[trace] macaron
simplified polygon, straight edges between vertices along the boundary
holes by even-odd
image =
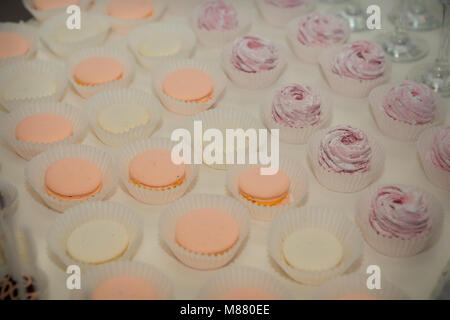
[[[132,159],[129,165],[129,174],[130,180],[138,186],[153,190],[153,189],[160,190],[175,188],[183,183],[185,175],[185,164],[175,164],[172,160],[170,150],[158,149],[151,149],[139,154]]]
[[[144,125],[149,122],[150,118],[150,114],[144,107],[134,104],[125,104],[123,105],[115,105],[109,106],[101,110],[98,115],[98,123],[101,128],[109,132],[114,134],[118,134],[126,132],[130,130],[139,126]]]
[[[162,85],[163,92],[169,96],[175,99],[187,102],[205,102],[211,99],[213,95],[214,83],[211,77],[203,71],[198,69],[186,68],[188,69],[179,69],[168,74],[164,79]]]
[[[200,254],[211,255],[217,255],[222,254],[230,249],[238,241],[240,234],[239,226],[234,218],[229,214],[219,209],[213,208],[201,208],[189,212],[183,215],[178,221],[175,228],[175,240],[178,245],[189,251]]]
[[[94,57],[88,58],[82,61],[74,68],[73,75],[75,79],[78,84],[87,86],[98,85],[117,80],[123,77],[124,70],[122,64],[115,59],[108,57],[103,56]]]
[[[182,47],[182,43],[181,39],[165,34],[160,35],[153,35],[149,38],[143,41],[140,45],[138,51],[140,55],[148,57],[162,57],[174,55],[180,51]]]
[[[284,172],[280,170],[274,175],[262,175],[260,172],[260,167],[246,169],[239,177],[238,186],[240,194],[246,199],[259,205],[270,206],[287,203],[289,200],[289,195],[290,179]]]
[[[67,7],[71,5],[78,5],[80,1],[76,0],[33,0],[33,4],[35,8],[36,9],[41,11],[43,10],[47,10],[59,8]]]
[[[102,190],[102,173],[98,167],[91,161],[81,158],[63,158],[52,163],[45,172],[45,180],[46,190],[49,195],[55,198],[63,200],[79,200],[89,198]]]
[[[12,32],[0,32],[0,59],[14,57],[26,54],[30,50],[30,45],[28,41],[23,37],[19,34]]]
[[[241,287],[229,291],[223,295],[218,299],[223,300],[274,300],[275,298],[262,289],[256,288],[245,287]]]
[[[26,142],[39,143],[52,143],[60,141],[70,137],[73,133],[73,127],[70,121],[62,116],[57,114],[35,114],[25,118],[18,123],[15,130],[16,139]]]
[[[153,13],[152,5],[151,0],[112,0],[108,6],[107,11],[108,15],[119,18],[124,19],[141,19],[151,17]]]
[[[157,298],[155,290],[147,280],[139,277],[126,275],[126,276],[115,277],[107,280],[98,285],[94,290],[92,294],[91,300],[156,300]]]
[[[67,239],[66,248],[69,255],[76,260],[84,263],[95,264],[100,264],[112,261],[122,256],[128,247],[129,243],[129,238],[126,228],[121,224],[115,221],[101,219],[85,222],[73,230]]]

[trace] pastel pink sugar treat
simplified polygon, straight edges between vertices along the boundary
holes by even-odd
[[[332,68],[332,72],[340,76],[355,79],[360,81],[369,80],[373,80],[382,77],[386,68],[385,56],[382,48],[378,44],[365,40],[358,40],[344,46],[334,58]]]
[[[147,280],[134,276],[123,275],[125,276],[116,277],[109,279],[100,284],[93,292],[91,299],[94,300],[156,300],[157,297],[154,289],[150,283]]]
[[[33,4],[36,9],[39,10],[48,10],[67,7],[71,5],[78,5],[80,1],[76,0],[33,0]]]
[[[384,98],[382,105],[382,107],[386,114],[393,119],[412,125],[417,125],[426,124],[432,122],[434,119],[436,111],[436,99],[433,91],[425,85],[414,81],[406,80],[392,87]]]
[[[206,31],[216,30],[220,31],[225,30],[231,30],[237,28],[239,23],[238,20],[238,14],[236,9],[233,4],[226,2],[222,0],[207,0],[200,6],[197,19],[197,25],[199,29],[208,30]]]
[[[73,127],[70,121],[62,116],[57,114],[52,114],[40,113],[38,114],[31,115],[23,119],[17,124],[15,132],[16,138],[21,141],[37,143],[52,143],[60,141],[70,137],[73,133]]]
[[[236,39],[233,44],[231,62],[236,69],[247,73],[256,73],[262,71],[275,69],[279,62],[279,56],[278,51],[274,44],[269,40],[254,36],[243,36]]]
[[[19,34],[12,32],[0,32],[0,59],[15,57],[26,54],[30,49],[30,45],[24,37]]]
[[[245,287],[241,287],[229,291],[221,296],[219,299],[222,300],[274,300],[275,298],[264,290],[257,288]]]
[[[424,197],[423,192],[415,188],[403,186],[391,185],[379,187],[371,200],[369,219],[370,225],[378,234],[388,238],[411,239],[417,237],[421,237],[428,233],[432,226],[432,221],[429,214],[428,204]]]
[[[450,173],[450,126],[446,126],[437,131],[434,137],[429,155],[431,161],[433,165],[437,168]]]
[[[340,173],[348,173],[365,172],[369,170],[372,151],[367,135],[360,129],[346,125],[338,125],[328,130],[322,139],[320,145],[318,159],[320,165],[324,168],[329,171]]]
[[[327,14],[318,12],[315,12],[304,16],[299,19],[297,40],[304,45],[309,46],[314,46],[325,47],[330,45],[339,43],[347,37],[347,30],[344,24],[345,22],[341,19],[331,14]]]
[[[272,102],[272,116],[275,122],[287,126],[295,128],[301,128],[314,125],[320,121],[322,113],[321,106],[321,100],[319,94],[314,91],[311,87],[298,84],[290,84],[277,91]]]
[[[306,4],[312,1],[310,0],[262,0],[269,4],[279,8],[295,8]]]

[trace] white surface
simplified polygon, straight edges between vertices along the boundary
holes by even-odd
[[[382,275],[401,288],[413,298],[422,299],[431,297],[448,266],[450,255],[450,201],[449,192],[434,187],[426,178],[418,159],[415,144],[393,140],[382,135],[370,113],[367,99],[350,99],[332,93],[334,106],[331,124],[352,124],[364,129],[384,146],[387,156],[385,170],[377,183],[400,183],[420,186],[434,194],[441,202],[445,209],[443,231],[439,241],[431,248],[414,257],[398,259],[386,257],[376,253],[366,245],[362,271],[368,264],[380,265]],[[71,293],[65,288],[66,276],[65,271],[48,257],[45,238],[48,228],[58,213],[46,207],[24,183],[24,169],[26,162],[2,143],[0,147],[0,160],[4,166],[0,172],[0,177],[16,185],[19,191],[20,200],[17,216],[18,222],[31,228],[36,245],[39,265],[49,276],[49,299],[66,299]],[[162,270],[171,280],[175,287],[175,299],[194,298],[202,285],[215,271],[198,271],[186,267],[162,246],[158,236],[158,218],[165,206],[150,206],[134,200],[121,186],[110,199],[134,208],[144,220],[144,240],[133,260],[150,263]],[[269,257],[266,242],[270,223],[252,220],[249,241],[232,262],[233,265],[250,265],[269,271],[290,289],[298,299],[311,298],[319,288],[299,284],[288,278]],[[284,29],[275,29],[262,20],[258,12],[252,7],[251,11],[253,24],[250,33],[271,38],[284,46],[288,55],[288,67],[275,86],[293,81],[328,87],[317,66],[303,63],[297,60],[287,45]],[[308,172],[310,184],[306,205],[342,208],[353,219],[358,193],[342,194],[329,191],[320,185],[309,168]],[[230,83],[219,104],[232,103],[259,118],[259,106],[265,101],[268,90],[251,91],[240,89]],[[202,166],[199,173],[199,177],[192,193],[212,193],[225,194],[225,172]],[[167,137],[173,129],[183,125],[188,117],[174,114],[164,109],[162,126],[153,136]],[[307,168],[306,146],[281,143],[280,152],[300,160]],[[431,53],[419,63],[433,61],[439,42],[439,30],[421,34],[432,47]],[[194,57],[219,63],[220,49],[208,49],[197,47]],[[151,91],[149,73],[139,66],[132,87],[139,87]],[[402,80],[414,64],[394,64],[391,82]],[[73,103],[83,109],[83,100],[71,87],[66,93],[63,100]],[[98,146],[117,154],[118,150],[105,146],[90,132],[83,143]],[[350,40],[363,39],[373,39],[377,32],[372,31],[364,33],[352,33]],[[166,12],[161,21],[176,21],[188,24],[186,17],[170,15]],[[122,46],[125,42],[123,36],[111,35],[107,41]],[[56,59],[41,45],[39,49],[39,58]],[[391,30],[392,26],[383,18],[383,28]],[[330,6],[320,4],[319,9],[329,10]],[[450,123],[450,112],[444,123]],[[449,98],[445,103],[449,107]]]

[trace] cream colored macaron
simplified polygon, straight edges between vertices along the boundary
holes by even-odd
[[[105,108],[100,111],[98,117],[98,123],[101,128],[111,133],[115,134],[119,134],[127,131],[139,126],[144,125],[150,121],[150,115],[147,109],[142,106],[131,104],[125,106],[121,105],[113,105]]]
[[[102,219],[87,222],[74,229],[67,239],[66,248],[69,255],[73,258],[84,263],[95,264],[100,264],[112,261],[122,256],[128,247],[129,243],[129,237],[126,228],[119,223],[111,220]]]
[[[338,265],[342,259],[343,253],[343,249],[342,245],[336,237],[326,230],[314,228],[302,228],[291,233],[284,241],[282,249],[283,251],[283,255],[287,263],[298,270],[311,271],[321,271],[330,269]]]
[[[175,55],[177,53],[181,50],[182,44],[181,40],[177,38],[164,35],[152,35],[149,39],[142,41],[139,47],[138,51],[142,56],[153,57],[159,57]]]

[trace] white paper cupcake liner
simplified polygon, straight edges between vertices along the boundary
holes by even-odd
[[[425,130],[420,136],[417,142],[417,148],[420,160],[425,173],[428,178],[432,183],[440,188],[450,191],[450,173],[444,170],[437,168],[432,162],[430,158],[430,154],[432,147],[434,138],[437,133],[442,127],[433,127]]]
[[[150,23],[157,21],[161,18],[165,11],[167,7],[167,0],[152,0],[152,9],[153,13],[150,17],[139,19],[124,19],[108,15],[108,6],[112,0],[96,0],[96,1],[92,10],[93,12],[97,12],[108,16],[112,24],[112,30],[117,33],[125,35],[133,29],[140,26],[145,24]]]
[[[160,217],[159,226],[160,235],[165,244],[169,247],[173,254],[184,264],[192,268],[203,270],[216,269],[222,267],[230,262],[240,249],[247,237],[249,230],[250,219],[246,209],[239,204],[236,200],[226,196],[210,194],[193,194],[185,197],[174,202],[166,208]],[[219,255],[207,255],[191,252],[178,245],[175,241],[175,230],[178,220],[185,214],[193,210],[202,208],[216,208],[222,210],[232,216],[236,221],[240,230],[240,235],[238,241],[227,251]]]
[[[233,43],[228,43],[224,48],[222,52],[221,60],[222,66],[225,72],[231,80],[233,82],[238,86],[247,89],[262,89],[268,87],[278,80],[278,79],[284,70],[286,66],[286,60],[284,51],[278,46],[277,47],[279,58],[277,66],[271,70],[267,70],[261,71],[254,73],[250,73],[238,70],[234,66],[231,62],[232,54],[232,49]]]
[[[58,216],[53,222],[50,227],[47,234],[47,242],[49,251],[66,266],[73,265],[78,265],[83,271],[99,264],[90,264],[79,261],[70,256],[67,250],[67,241],[72,232],[80,226],[86,223],[97,220],[108,220],[116,222],[120,224],[126,229],[129,241],[126,251],[114,261],[125,260],[129,260],[133,257],[141,242],[143,234],[143,225],[138,213],[129,208],[118,203],[93,201],[81,204],[68,210],[62,215]]]
[[[272,223],[269,232],[268,240],[269,254],[273,259],[290,277],[299,282],[310,285],[319,285],[330,279],[340,275],[347,271],[360,257],[363,252],[363,240],[359,230],[343,213],[338,210],[329,208],[323,208],[310,207],[291,210],[282,215],[278,216]],[[316,228],[328,231],[336,237],[340,242],[343,248],[343,255],[339,264],[331,269],[320,271],[306,271],[295,269],[288,264],[283,257],[282,250],[284,240],[293,232],[302,228]]]
[[[256,0],[257,6],[263,18],[272,25],[276,27],[283,27],[291,21],[292,19],[302,15],[304,15],[314,10],[315,6],[315,1],[311,1],[295,8],[280,8],[273,5],[268,4],[263,0]]]
[[[361,230],[366,242],[373,248],[381,254],[393,257],[403,257],[415,255],[422,251],[430,244],[430,240],[437,234],[439,234],[442,226],[443,214],[443,210],[438,200],[431,194],[422,190],[424,194],[424,200],[427,202],[432,226],[431,230],[425,234],[411,239],[391,238],[378,234],[371,226],[369,220],[371,208],[370,210],[372,198],[376,195],[377,191],[380,186],[375,186],[361,194],[357,203],[357,207],[356,220]]]
[[[25,176],[27,181],[35,192],[39,195],[47,206],[59,212],[63,212],[69,208],[86,201],[101,201],[113,191],[117,183],[117,172],[113,158],[109,153],[95,147],[84,145],[65,145],[63,146],[57,146],[46,151],[33,158],[27,165],[25,169]],[[102,173],[102,187],[101,191],[86,199],[78,200],[64,200],[55,198],[49,195],[46,191],[45,174],[49,166],[56,161],[65,158],[72,158],[70,157],[81,158],[91,161],[99,168]]]
[[[186,12],[189,12],[194,7],[198,6],[203,0],[188,0],[190,1],[182,0],[168,0],[168,12],[172,14],[182,16],[186,16]]]
[[[281,89],[278,88],[272,92],[261,107],[261,118],[263,119],[265,126],[269,129],[278,129],[280,140],[292,144],[305,144],[313,133],[329,125],[332,115],[332,103],[330,95],[325,90],[318,90],[321,102],[321,112],[322,112],[320,120],[314,125],[301,128],[290,127],[279,123],[274,120],[272,114],[272,101],[275,94]]]
[[[373,298],[376,300],[408,300],[410,299],[406,294],[383,277],[381,279],[381,289],[369,289],[367,286],[367,274],[353,274],[351,275],[345,275],[331,280],[319,288],[314,298],[316,300],[341,300],[342,298],[354,296],[368,296]]]
[[[425,124],[412,125],[401,121],[396,120],[386,114],[383,108],[383,102],[384,98],[392,87],[395,86],[392,84],[388,84],[375,88],[370,93],[369,98],[372,114],[376,122],[382,133],[392,138],[407,141],[416,141],[422,132],[427,129],[442,124],[445,118],[446,110],[442,98],[437,94],[433,92],[436,103],[436,109],[434,118],[432,122]]]
[[[34,57],[36,52],[39,41],[39,37],[37,29],[31,26],[21,22],[22,23],[3,22],[5,23],[0,23],[0,32],[12,32],[18,34],[26,39],[29,45],[29,50],[23,55],[5,58],[0,58],[0,66],[19,61],[25,60],[29,60]]]
[[[88,122],[86,118],[79,108],[70,105],[65,103],[53,102],[32,102],[28,105],[20,107],[7,114],[0,117],[0,137],[10,145],[14,150],[18,154],[24,159],[29,160],[38,154],[55,146],[78,143],[84,138],[87,128]],[[57,142],[51,143],[41,143],[27,142],[17,139],[15,134],[16,128],[20,121],[32,115],[41,113],[50,114],[57,114],[69,120],[73,128],[73,134],[69,137]]]
[[[368,96],[371,90],[389,81],[391,74],[391,69],[392,69],[390,61],[386,58],[385,61],[385,70],[382,76],[373,80],[359,80],[335,74],[332,69],[334,58],[342,48],[342,45],[338,46],[333,46],[325,49],[319,57],[319,62],[322,71],[328,83],[333,90],[334,91],[348,97],[355,98],[363,98]]]
[[[244,266],[231,266],[219,271],[213,276],[209,278],[200,290],[198,296],[198,300],[217,300],[226,293],[232,290],[243,287],[250,288],[257,288],[262,290],[273,297],[277,300],[290,300],[294,298],[290,291],[281,284],[281,282],[269,273],[254,267]]]
[[[231,104],[221,104],[220,107],[205,111],[200,113],[188,120],[187,127],[191,134],[191,137],[194,137],[194,121],[201,121],[203,132],[210,128],[221,129],[219,128],[236,129],[242,129],[245,131],[249,129],[255,129],[258,138],[258,130],[264,127],[250,114]],[[218,157],[223,158],[223,163],[206,163],[205,159],[203,159],[203,163],[215,169],[224,170],[228,169],[231,166],[237,164],[237,154],[241,152],[245,152],[245,158],[247,164],[249,156],[248,153],[249,148],[247,142],[244,150],[237,148],[235,138],[235,149],[231,152],[235,163],[230,165],[226,163],[227,152],[226,147],[226,133],[223,132],[224,137],[223,146],[226,152],[219,153]],[[266,144],[266,141],[258,141],[257,150]],[[211,142],[205,142],[203,148]]]
[[[28,97],[17,99],[7,99],[3,98],[1,90],[0,91],[0,106],[3,106],[6,110],[11,111],[20,106],[29,104],[34,101],[38,101],[43,103],[48,102],[54,102],[60,100],[67,86],[67,80],[64,68],[64,66],[58,63],[40,60],[35,60],[31,61],[20,61],[12,63],[0,68],[0,89],[8,82],[12,80],[10,79],[15,75],[39,74],[44,78],[50,79],[55,84],[55,90],[52,94],[44,95],[37,97]]]
[[[285,159],[280,159],[279,170],[283,171],[290,179],[289,196],[289,202],[283,205],[267,206],[257,204],[246,199],[240,194],[238,184],[240,175],[249,168],[259,166],[249,164],[245,165],[233,166],[227,170],[226,179],[227,190],[240,202],[248,209],[252,218],[260,220],[269,221],[273,220],[277,216],[300,205],[308,192],[308,180],[306,172],[299,163],[293,160],[284,158]]]
[[[214,65],[197,60],[189,59],[176,59],[162,64],[153,70],[153,88],[164,106],[169,110],[173,112],[185,115],[192,115],[205,110],[213,106],[221,96],[226,86],[226,78],[222,71]],[[171,97],[163,92],[162,84],[165,77],[172,72],[183,68],[192,68],[201,70],[208,74],[212,79],[214,83],[213,93],[213,97],[207,101],[203,102],[185,102]]]
[[[16,188],[11,184],[3,180],[0,180],[0,192],[3,198],[4,204],[4,211],[2,212],[3,218],[9,220],[12,215],[16,212],[18,204],[18,192]]]
[[[299,19],[298,18],[291,21],[288,25],[287,35],[288,41],[292,50],[299,60],[312,64],[319,64],[319,57],[322,52],[328,48],[335,46],[338,46],[344,43],[349,39],[351,31],[349,27],[347,22],[343,21],[344,32],[345,36],[337,43],[326,47],[322,46],[309,46],[305,45],[298,41]]]
[[[244,8],[240,8],[238,1],[231,2],[235,5],[237,10],[237,15],[238,25],[235,29],[219,31],[220,30],[205,30],[198,28],[197,19],[200,6],[196,7],[192,12],[190,16],[190,23],[192,28],[196,34],[199,41],[203,46],[208,47],[221,47],[227,43],[233,40],[239,36],[245,34],[250,30],[251,26],[251,21],[250,17]]]
[[[157,149],[171,150],[177,143],[165,138],[152,138],[150,139],[137,141],[124,147],[121,151],[119,157],[119,171],[120,179],[130,194],[132,196],[139,201],[149,204],[165,204],[175,200],[183,196],[190,188],[197,176],[198,172],[198,166],[191,164],[185,164],[186,171],[183,183],[181,185],[174,187],[169,190],[152,190],[138,186],[131,181],[129,175],[129,165],[133,158],[139,154],[148,150]]]
[[[105,91],[91,97],[85,103],[85,107],[89,113],[89,123],[94,132],[101,141],[106,144],[112,146],[120,146],[141,139],[147,138],[152,135],[161,120],[161,109],[159,101],[149,94],[141,90],[128,88],[119,88]],[[147,123],[131,129],[125,132],[116,134],[106,131],[99,125],[98,118],[101,111],[105,108],[119,104],[125,107],[129,104],[135,104],[145,108],[151,117]]]
[[[309,161],[315,176],[320,184],[333,191],[347,193],[357,192],[363,189],[375,181],[382,173],[384,167],[385,157],[385,153],[381,145],[377,142],[369,137],[369,141],[372,151],[372,153],[369,167],[366,172],[342,173],[330,171],[321,166],[318,160],[320,145],[323,138],[327,131],[327,129],[322,129],[313,134],[308,141],[308,155]]]
[[[80,49],[91,47],[104,43],[108,35],[111,28],[110,20],[105,15],[83,12],[81,14],[82,28],[90,28],[92,32],[90,36],[80,41],[62,42],[57,39],[58,31],[66,27],[66,22],[68,15],[65,13],[59,14],[49,19],[43,23],[40,28],[40,34],[43,41],[52,52],[57,55],[62,57],[66,57]],[[76,30],[72,32],[77,32]]]
[[[158,300],[169,300],[173,298],[173,287],[169,279],[159,270],[153,266],[142,262],[119,261],[106,264],[95,268],[91,268],[81,279],[81,290],[74,290],[74,294],[70,297],[74,300],[90,300],[96,288],[104,282],[117,277],[128,276],[137,277],[148,281],[155,291]]]
[[[183,24],[177,23],[166,23],[162,22],[158,23],[147,24],[137,28],[128,33],[127,38],[128,47],[142,66],[151,71],[156,66],[168,60],[180,58],[190,58],[193,54],[195,49],[196,41],[195,35],[191,30],[186,28]],[[141,55],[139,51],[142,41],[150,39],[155,35],[161,38],[161,34],[165,35],[168,37],[175,37],[182,43],[179,51],[174,55],[155,57]]]
[[[69,57],[68,62],[68,67],[67,71],[69,80],[78,93],[84,98],[88,98],[95,94],[105,90],[116,88],[124,88],[129,86],[135,75],[135,63],[133,57],[127,52],[118,48],[109,47],[105,46],[106,47],[96,47],[81,49]],[[123,73],[121,78],[119,79],[96,85],[80,85],[74,78],[74,70],[79,63],[86,59],[99,56],[112,58],[120,62],[123,68]]]
[[[66,13],[66,7],[62,8],[58,8],[46,10],[37,10],[34,5],[32,0],[22,0],[22,2],[24,6],[33,16],[37,21],[41,22],[48,19],[53,16],[62,13]],[[82,11],[86,11],[89,7],[91,4],[92,0],[78,0],[78,5]]]

